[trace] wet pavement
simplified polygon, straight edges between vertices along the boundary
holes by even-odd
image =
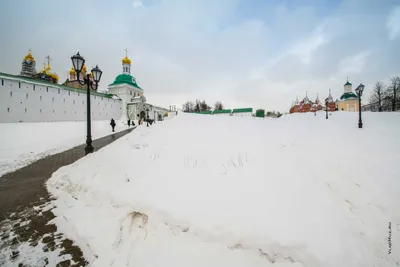
[[[56,266],[86,266],[87,264],[79,247],[73,245],[73,242],[56,233],[57,227],[53,224],[49,223],[54,217],[49,204],[51,197],[45,187],[45,183],[51,176],[56,171],[61,167],[68,165],[85,156],[84,144],[71,149],[39,160],[25,167],[0,177],[0,266],[22,266],[26,267],[53,266],[49,261],[48,257],[33,259],[27,254],[32,253],[36,255],[41,254],[47,254],[53,258],[62,255],[66,259],[58,262]],[[132,128],[92,141],[96,151],[125,135],[136,128]],[[26,243],[30,244],[29,248],[22,248],[22,243],[26,247]],[[42,253],[37,251],[39,247],[46,253]],[[28,253],[22,256],[22,252]]]

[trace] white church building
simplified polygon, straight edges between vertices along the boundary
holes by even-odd
[[[122,59],[122,73],[118,75],[115,79],[113,83],[108,86],[108,90],[110,94],[117,95],[121,99],[123,108],[121,116],[121,120],[137,120],[141,118],[145,118],[148,115],[150,119],[162,118],[170,110],[152,105],[147,103],[143,90],[137,83],[135,77],[131,75],[131,61],[127,55]],[[170,112],[170,116],[176,113]]]
[[[84,65],[82,76],[76,78],[75,71],[71,69],[69,78],[62,84],[58,84],[58,75],[51,70],[50,57],[47,57],[47,61],[41,71],[36,72],[36,61],[30,50],[22,62],[22,69],[20,75],[13,75],[0,72],[0,123],[25,122],[75,121],[86,121],[86,90],[76,81],[81,78],[87,73]],[[91,90],[91,110],[92,120],[125,120],[138,120],[139,116],[143,118],[148,114],[150,118],[163,117],[168,113],[168,109],[155,106],[147,103],[142,89],[137,84],[135,79],[131,74],[131,60],[126,56],[122,61],[122,72],[108,88],[109,93],[103,93]]]

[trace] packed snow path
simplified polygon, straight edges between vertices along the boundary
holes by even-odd
[[[84,143],[86,138],[86,121],[79,121],[77,122],[48,122],[26,123],[0,123],[0,177],[5,174],[28,165],[35,161],[45,157],[51,155],[67,150]],[[112,134],[110,121],[92,121],[92,140],[97,139]],[[116,132],[122,131],[128,128],[122,121],[116,121],[117,125],[115,129]]]
[[[400,170],[400,113],[364,113],[364,129],[357,129],[357,113],[333,113],[327,121],[323,113],[287,115],[277,120],[182,114],[167,123],[160,123],[150,128],[142,127],[127,137],[100,151],[56,172],[47,183],[49,191],[57,198],[54,202],[55,221],[59,230],[79,245],[88,261],[95,266],[241,266],[350,266],[395,266],[400,264],[400,213],[400,185],[398,177]]]
[[[61,235],[56,233],[57,227],[53,224],[48,222],[55,217],[51,211],[52,206],[48,202],[50,198],[48,193],[44,186],[45,181],[51,177],[52,173],[61,167],[72,163],[85,156],[84,148],[85,144],[71,149],[39,160],[23,168],[5,175],[0,180],[0,266],[17,266],[19,264],[26,266],[36,266],[34,267],[47,266],[46,262],[52,266],[73,266],[72,263],[76,263],[79,266],[83,266],[85,262],[81,250],[70,241]],[[93,141],[95,152],[135,129],[130,127],[130,129],[120,132]]]

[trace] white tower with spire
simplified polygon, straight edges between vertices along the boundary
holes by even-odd
[[[129,74],[130,76],[131,72],[131,61],[128,57],[128,52],[129,52],[127,48],[125,49],[124,49],[126,53],[125,59],[124,57],[122,60],[122,65],[123,69],[122,73],[125,74]]]
[[[132,76],[131,71],[131,61],[128,57],[128,49],[124,49],[126,54],[122,61],[122,73],[118,75],[115,79],[113,83],[108,86],[108,91],[112,94],[118,95],[122,101],[122,107],[123,107],[121,120],[127,120],[129,119],[134,120],[138,119],[138,114],[140,115],[144,110],[144,106],[146,102],[146,99],[143,94],[143,90],[137,83],[136,79]],[[119,119],[118,117],[113,119]]]

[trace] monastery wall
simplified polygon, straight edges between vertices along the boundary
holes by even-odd
[[[76,89],[48,83],[16,77],[9,77],[0,73],[0,123],[23,122],[38,122],[61,121],[82,121],[86,120],[86,90]],[[92,91],[91,94],[91,106],[92,120],[103,120],[120,119],[122,112],[122,101],[120,100],[111,98],[110,96]]]

